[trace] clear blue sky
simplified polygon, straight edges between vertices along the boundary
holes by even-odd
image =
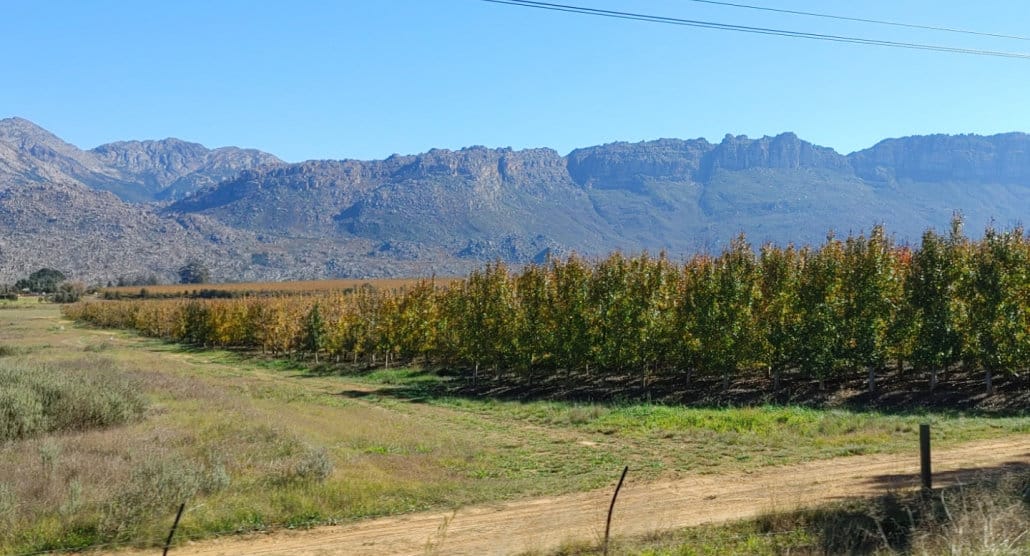
[[[855,46],[615,20],[491,4],[476,0],[204,1],[0,1],[0,48],[5,54],[0,75],[0,117],[24,116],[84,149],[114,140],[177,137],[214,146],[236,145],[263,149],[291,161],[315,158],[371,158],[472,145],[555,148],[563,154],[574,148],[619,140],[704,137],[717,142],[727,133],[761,136],[792,130],[805,139],[848,153],[886,137],[931,133],[1030,131],[1030,61]],[[763,6],[1030,35],[1030,11],[1025,0],[950,1],[946,0],[738,0]],[[1030,51],[1030,42],[979,38],[831,21],[702,5],[684,0],[566,0],[580,5],[731,23],[998,50]]]

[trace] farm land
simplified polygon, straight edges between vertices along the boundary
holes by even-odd
[[[55,550],[130,550],[161,546],[179,503],[188,503],[176,537],[179,551],[203,553],[203,539],[218,538],[214,549],[233,552],[228,535],[329,525],[354,528],[387,516],[444,516],[423,552],[461,550],[457,518],[449,540],[447,514],[498,504],[606,505],[592,493],[609,492],[624,465],[637,489],[672,492],[686,481],[707,480],[711,514],[745,522],[686,529],[637,517],[631,487],[621,535],[617,515],[615,551],[628,554],[877,552],[901,549],[937,552],[949,545],[1019,554],[1026,546],[1026,467],[1030,445],[1026,378],[1019,372],[997,372],[987,393],[982,369],[953,366],[928,387],[928,376],[906,365],[880,367],[874,381],[853,369],[815,375],[793,365],[776,374],[733,361],[725,350],[720,361],[695,360],[696,374],[685,376],[657,356],[639,366],[645,372],[615,373],[616,365],[559,366],[539,351],[527,356],[484,340],[502,327],[489,319],[469,328],[449,344],[419,344],[436,332],[404,328],[403,323],[430,322],[442,311],[468,310],[455,299],[474,299],[475,292],[505,291],[503,278],[532,284],[532,268],[519,276],[489,268],[457,286],[442,288],[422,282],[358,289],[348,294],[321,292],[254,299],[94,301],[65,308],[22,300],[0,307],[0,371],[7,416],[0,458],[0,553],[21,554]],[[823,485],[824,498],[793,493],[719,513],[720,495],[756,476],[772,485],[779,472],[801,482],[804,468],[818,474],[843,465],[842,482],[865,468],[909,474],[903,458],[914,458],[918,424],[932,424],[934,448],[994,473],[939,493],[939,502],[910,494],[904,481],[869,490]],[[289,316],[281,340],[229,329],[221,318],[279,307]],[[510,552],[595,553],[599,539],[574,528],[570,538],[523,539]],[[391,336],[346,319],[369,315],[388,316],[403,334]],[[973,541],[955,532],[984,525],[987,519],[998,535]],[[742,269],[699,261],[694,278]],[[614,261],[607,269],[650,269],[655,260]],[[609,361],[634,361],[635,351],[595,353]],[[529,321],[504,323],[513,336]],[[411,299],[443,299],[441,304],[417,305]],[[851,495],[865,497],[859,502],[834,501]],[[369,333],[348,338],[354,328]]]

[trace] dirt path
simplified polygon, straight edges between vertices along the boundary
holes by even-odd
[[[454,512],[430,512],[364,521],[348,525],[229,538],[189,544],[173,549],[174,555],[413,555],[432,553],[476,555],[507,554],[556,548],[565,541],[596,541],[601,537],[611,489],[590,492],[464,508]],[[843,498],[881,494],[889,489],[911,488],[918,484],[918,454],[846,457],[762,470],[748,474],[710,475],[665,482],[633,483],[632,469],[618,501],[613,522],[613,536],[628,536],[688,526],[741,519],[776,510],[789,510]],[[934,453],[935,485],[947,484],[985,470],[1008,466],[1030,465],[1030,435],[998,441],[978,442]]]

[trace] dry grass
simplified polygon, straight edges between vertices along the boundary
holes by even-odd
[[[975,481],[926,494],[917,492],[887,494],[879,498],[841,502],[817,508],[771,514],[754,519],[734,523],[702,526],[671,532],[658,532],[644,537],[612,539],[609,554],[617,556],[774,555],[813,555],[840,554],[863,555],[978,555],[1021,556],[1030,553],[1030,471],[1024,469],[981,478]],[[582,542],[566,545],[554,551],[531,554],[558,556],[585,556],[603,553],[598,543]]]

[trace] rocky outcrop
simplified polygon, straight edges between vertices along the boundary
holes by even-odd
[[[202,187],[209,186],[235,176],[242,170],[283,163],[279,159],[269,154],[254,150],[229,147],[210,150],[201,145],[174,139],[155,141],[134,141],[111,143],[86,151],[69,144],[29,121],[19,118],[0,119],[0,143],[33,159],[37,166],[45,166],[49,173],[57,172],[94,189],[111,191],[127,202],[142,202],[180,198]]]
[[[567,157],[568,170],[571,178],[584,187],[637,189],[646,180],[697,181],[706,156],[716,147],[705,140],[660,139],[655,141],[632,143],[620,142],[574,150]]]
[[[946,181],[980,183],[1015,183],[1030,184],[1030,135],[1022,133],[1009,133],[991,136],[967,135],[934,135],[885,140],[868,149],[851,154],[849,159],[857,174],[864,179],[891,182],[899,180],[922,182]]]
[[[845,172],[850,170],[848,159],[829,148],[817,146],[801,140],[794,133],[785,133],[772,137],[765,137],[753,140],[743,136],[727,135],[721,143],[709,154],[704,163],[706,177],[716,170],[737,171],[760,168],[796,170],[802,168],[824,169]]]
[[[706,182],[717,170],[740,171],[761,168],[794,170],[802,168],[815,168],[846,172],[851,169],[847,158],[826,147],[820,147],[801,140],[794,133],[786,133],[773,137],[750,139],[746,136],[727,135],[720,144],[713,144],[703,139],[690,140],[666,139],[636,143],[615,143],[571,151],[568,157],[568,171],[577,183],[588,187],[634,189],[649,181]]]
[[[120,172],[127,179],[135,183],[150,196],[157,200],[179,199],[200,189],[234,177],[243,171],[263,166],[283,164],[281,160],[274,156],[257,150],[227,147],[210,150],[202,145],[171,138],[158,141],[137,141],[119,142],[102,145],[89,151],[102,163]]]

